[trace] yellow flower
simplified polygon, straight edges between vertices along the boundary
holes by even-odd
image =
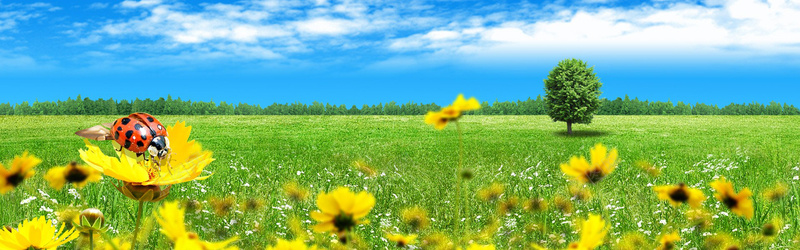
[[[537,197],[529,199],[525,202],[524,206],[523,206],[525,210],[532,212],[540,212],[548,209],[548,205],[547,201],[543,198]]]
[[[439,232],[436,232],[426,236],[422,239],[421,246],[422,249],[430,249],[445,250],[456,249],[455,245],[451,239],[443,233]]]
[[[428,112],[425,117],[425,123],[431,125],[433,125],[435,129],[440,130],[444,129],[450,120],[450,119],[445,117],[441,112],[428,111]]]
[[[530,246],[531,249],[536,250],[547,250],[547,248],[543,247],[540,245],[535,243],[531,243]]]
[[[774,202],[778,201],[786,196],[788,192],[788,187],[785,183],[781,182],[777,183],[771,188],[767,190],[763,193],[763,197],[767,200]]]
[[[512,196],[507,199],[502,201],[498,203],[498,208],[497,210],[500,215],[507,215],[516,211],[519,207],[519,198],[515,196]]]
[[[608,231],[606,223],[600,216],[596,215],[590,214],[588,219],[583,222],[580,231],[580,239],[578,242],[572,243],[569,245],[568,249],[573,249],[588,250],[595,249],[603,243],[603,239]]]
[[[450,106],[444,107],[441,111],[437,112],[429,111],[426,115],[425,120],[426,124],[433,125],[437,130],[441,130],[445,128],[448,122],[458,120],[462,116],[463,112],[468,111],[480,109],[481,107],[480,103],[473,97],[467,100],[463,98],[463,94],[459,94],[454,102]]]
[[[178,207],[178,201],[171,201],[165,203],[158,209],[156,218],[158,223],[162,228],[160,231],[171,241],[175,242],[175,249],[229,249],[234,250],[239,248],[229,245],[238,239],[236,236],[222,242],[208,242],[200,240],[197,234],[188,232],[185,227],[185,223],[184,218],[185,210]]]
[[[704,229],[710,227],[712,224],[712,219],[711,214],[704,210],[700,208],[696,209],[691,209],[686,212],[687,219],[691,225],[700,229]]]
[[[209,202],[214,211],[218,216],[223,216],[221,217],[227,216],[229,212],[230,212],[235,209],[236,202],[234,198],[230,196],[223,198],[218,198],[214,197],[210,199],[209,198]]]
[[[598,143],[590,150],[591,164],[582,156],[578,157],[573,155],[568,163],[562,163],[560,167],[565,174],[583,183],[597,183],[616,168],[618,153],[616,149],[611,149],[610,153],[605,146],[600,143]]]
[[[483,245],[475,243],[471,243],[466,249],[467,250],[494,250],[497,248],[493,245]]]
[[[480,103],[478,102],[476,98],[472,97],[468,100],[464,98],[463,94],[459,94],[456,99],[451,106],[453,107],[460,112],[469,111],[480,109],[481,107]]]
[[[569,185],[568,190],[571,196],[577,201],[586,201],[591,199],[592,195],[592,191],[586,188],[585,189],[585,184],[576,184],[574,183]]]
[[[63,222],[57,234],[55,226],[43,216],[31,220],[26,220],[18,225],[18,229],[12,231],[0,230],[0,249],[27,249],[32,247],[36,249],[56,249],[57,247],[75,239],[80,235],[75,229],[65,230]]]
[[[26,150],[21,156],[17,155],[13,160],[10,169],[8,169],[0,163],[0,194],[5,194],[21,184],[25,179],[29,178],[35,174],[33,167],[39,164],[42,160],[32,155],[31,156]]]
[[[411,207],[413,208],[404,209],[401,213],[402,221],[410,226],[414,230],[421,230],[427,228],[430,223],[430,219],[427,214],[427,211],[420,207]]]
[[[654,191],[658,193],[658,198],[661,200],[665,200],[670,202],[674,206],[678,206],[683,203],[687,203],[692,208],[699,208],[706,199],[701,190],[687,187],[685,184],[681,183],[678,185],[672,185],[658,186],[654,187]]]
[[[505,185],[498,183],[493,183],[489,186],[483,188],[478,191],[478,196],[485,201],[489,201],[491,202],[495,201],[500,198],[500,196],[504,193],[505,189]]]
[[[49,169],[44,178],[49,182],[51,187],[55,189],[62,189],[66,183],[73,183],[73,185],[80,189],[90,182],[97,182],[102,179],[102,172],[90,167],[82,165],[78,165],[76,162],[72,162],[66,166],[54,167]]]
[[[784,225],[781,219],[776,217],[771,220],[762,226],[762,228],[761,235],[765,237],[773,237],[779,234],[781,229]]]
[[[389,240],[389,241],[396,242],[397,247],[405,247],[414,243],[418,235],[414,234],[409,235],[395,234],[385,234],[385,238]]]
[[[130,250],[131,248],[131,243],[129,242],[124,242],[120,239],[119,238],[115,238],[110,241],[111,242],[106,242],[103,248],[101,249],[108,250]]]
[[[305,188],[301,186],[295,181],[291,181],[283,185],[283,188],[284,194],[292,200],[296,202],[300,202],[306,200],[308,197],[309,193],[308,189]]]
[[[710,184],[716,191],[715,197],[729,208],[734,213],[747,219],[751,219],[754,213],[753,202],[750,198],[752,194],[748,188],[743,189],[737,194],[734,190],[732,183],[728,181],[723,177],[718,178],[720,179],[714,181]]]
[[[372,166],[366,163],[366,161],[362,160],[355,160],[352,165],[355,169],[359,171],[368,177],[372,177],[376,176],[377,172],[375,168]]]
[[[316,245],[308,246],[305,243],[302,239],[296,239],[292,241],[291,242],[283,239],[278,239],[278,242],[273,246],[267,247],[266,250],[314,250],[318,249]]]
[[[318,232],[334,232],[340,234],[350,230],[356,225],[369,223],[364,218],[375,205],[375,199],[372,194],[362,191],[357,194],[344,187],[340,187],[329,193],[324,192],[318,195],[316,202],[319,210],[311,212],[311,217],[320,223],[314,226],[314,230]]]
[[[80,149],[80,157],[91,167],[103,172],[103,174],[122,181],[126,184],[118,189],[132,199],[141,199],[147,192],[160,193],[163,197],[156,196],[152,202],[165,198],[166,194],[162,193],[158,186],[171,185],[196,180],[204,180],[210,176],[200,176],[206,166],[214,160],[210,151],[203,150],[199,143],[193,140],[189,141],[189,136],[191,132],[191,127],[186,127],[185,123],[179,122],[173,126],[167,127],[170,141],[171,154],[158,164],[151,160],[145,161],[140,157],[136,157],[135,153],[127,150],[117,151],[117,157],[106,156],[98,147],[85,140],[87,149]],[[137,195],[137,191],[143,193]]]
[[[661,172],[660,168],[646,160],[638,160],[633,164],[644,171],[649,175],[653,177],[657,177]]]
[[[671,233],[662,235],[662,236],[659,241],[660,243],[658,250],[668,250],[675,249],[676,245],[675,246],[675,242],[680,241],[681,239],[678,233],[679,232],[673,232]]]

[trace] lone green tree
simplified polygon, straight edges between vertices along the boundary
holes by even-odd
[[[572,134],[572,123],[590,124],[594,113],[597,111],[601,104],[599,97],[602,84],[593,71],[593,67],[587,67],[586,62],[576,59],[566,59],[559,62],[557,66],[549,72],[548,78],[544,80],[546,93],[545,100],[549,116],[555,121],[562,121],[567,123],[567,130],[568,134]]]

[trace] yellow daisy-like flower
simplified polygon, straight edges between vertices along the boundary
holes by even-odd
[[[117,188],[127,196],[137,200],[150,197],[153,202],[164,198],[168,192],[163,192],[157,187],[176,184],[196,180],[204,180],[210,176],[200,176],[204,168],[214,160],[210,151],[203,150],[199,143],[189,139],[191,131],[191,126],[187,126],[182,122],[178,122],[173,126],[167,127],[171,151],[170,155],[157,164],[152,160],[145,161],[134,153],[125,149],[118,151],[116,157],[107,156],[96,146],[85,140],[87,149],[80,149],[80,157],[91,167],[103,172],[103,174],[122,181],[126,185]],[[148,192],[153,193],[148,196]]]
[[[479,190],[477,195],[483,200],[486,201],[493,202],[499,199],[505,191],[505,185],[498,183],[495,182],[490,185]]]
[[[283,185],[283,191],[285,195],[295,202],[301,202],[307,199],[309,195],[309,193],[308,189],[300,185],[295,181],[291,181]]]
[[[390,241],[395,242],[397,247],[405,247],[409,245],[414,244],[418,235],[414,234],[407,235],[397,234],[390,234],[386,233],[384,237]]]
[[[110,241],[111,242],[106,242],[102,249],[107,250],[130,250],[131,248],[131,243],[129,242],[124,242],[119,238],[115,238]]]
[[[26,151],[21,155],[16,155],[12,162],[9,170],[0,162],[0,194],[5,194],[12,190],[21,184],[25,179],[29,178],[35,174],[34,167],[42,162],[42,160],[32,155],[31,155]]]
[[[473,97],[466,99],[464,98],[463,94],[459,94],[456,99],[451,105],[453,107],[457,110],[461,112],[468,111],[477,110],[481,108],[481,106],[477,99]]]
[[[591,164],[582,156],[572,156],[568,163],[562,163],[560,166],[561,170],[567,175],[583,183],[597,183],[614,170],[617,164],[618,153],[616,149],[611,149],[609,153],[608,149],[604,146],[600,142],[590,149]]]
[[[750,198],[752,194],[748,188],[744,188],[738,193],[734,192],[733,184],[725,179],[723,176],[709,184],[716,190],[715,197],[729,208],[734,213],[747,219],[751,219],[754,213],[753,202]]]
[[[655,186],[654,190],[658,195],[658,199],[668,201],[674,206],[679,206],[683,203],[687,203],[692,208],[699,208],[706,199],[704,195],[701,190],[687,187],[685,184],[681,183],[679,185],[675,185]]]
[[[162,228],[160,231],[171,241],[175,242],[175,249],[227,249],[234,250],[239,248],[234,246],[229,246],[232,242],[236,241],[239,237],[233,237],[222,242],[207,242],[200,239],[197,234],[186,231],[184,218],[185,210],[178,207],[178,201],[165,202],[158,210],[156,218],[158,223]]]
[[[466,111],[476,110],[481,108],[480,103],[473,97],[467,100],[463,96],[463,94],[459,94],[455,101],[449,106],[442,108],[442,110],[438,112],[430,111],[426,114],[425,119],[425,123],[434,126],[438,130],[444,129],[449,122],[457,120]]]
[[[49,182],[51,187],[55,189],[62,189],[66,183],[71,183],[78,188],[82,188],[90,182],[97,182],[102,179],[102,172],[90,167],[82,165],[78,165],[76,162],[72,162],[66,166],[56,167],[49,169],[44,178]]]
[[[36,249],[56,249],[57,247],[75,239],[81,234],[74,229],[64,230],[63,222],[58,232],[53,224],[43,216],[31,220],[27,220],[19,224],[18,228],[12,231],[0,230],[0,249],[28,249],[32,247]]]
[[[291,242],[283,239],[278,239],[278,241],[276,245],[267,247],[266,250],[314,250],[318,249],[316,245],[308,246],[306,244],[302,239],[296,239],[292,241]]]
[[[319,222],[313,229],[318,232],[334,232],[340,234],[351,230],[356,225],[369,223],[364,218],[371,210],[375,204],[375,199],[372,194],[362,191],[357,194],[344,187],[340,187],[329,193],[322,193],[318,195],[316,203],[320,211],[314,211],[310,214],[312,218]]]
[[[435,129],[440,130],[444,129],[450,120],[450,119],[445,117],[441,112],[428,111],[428,112],[425,117],[425,123],[431,125],[433,125]]]
[[[495,250],[497,246],[493,245],[489,244],[490,245],[483,245],[475,243],[473,243],[468,246],[467,246],[466,250]]]
[[[656,249],[661,250],[670,250],[675,249],[676,245],[675,242],[680,241],[681,239],[678,233],[679,232],[673,232],[671,233],[662,235],[662,236],[659,241],[660,243],[659,247]]]
[[[428,227],[430,223],[430,219],[427,214],[426,210],[420,207],[413,207],[402,210],[401,215],[401,220],[408,225],[414,230],[420,230],[424,229]]]
[[[606,223],[599,215],[590,214],[588,219],[583,222],[581,227],[580,234],[580,240],[569,245],[568,249],[588,250],[595,249],[603,243],[603,239],[608,231]]]

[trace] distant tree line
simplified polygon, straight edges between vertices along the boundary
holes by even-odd
[[[135,112],[144,112],[156,115],[421,115],[430,110],[438,110],[442,107],[434,103],[428,104],[410,102],[401,104],[395,102],[381,103],[372,105],[352,106],[325,104],[316,101],[310,104],[298,103],[274,103],[265,107],[243,103],[235,104],[223,102],[195,102],[171,97],[155,99],[136,99],[132,101],[125,100],[101,99],[94,100],[78,96],[74,99],[70,98],[65,101],[23,102],[12,106],[9,102],[0,104],[0,115],[125,115]],[[612,100],[601,99],[602,103],[598,111],[597,115],[800,115],[800,109],[792,105],[773,102],[765,105],[755,102],[744,104],[732,103],[721,108],[716,105],[697,103],[693,105],[681,102],[642,101],[637,98],[631,99],[626,96]],[[542,97],[538,96],[534,99],[520,100],[512,102],[506,101],[482,102],[482,108],[468,114],[489,115],[546,115],[547,111]]]

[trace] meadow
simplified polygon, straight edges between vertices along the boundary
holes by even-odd
[[[223,240],[233,236],[240,237],[236,245],[244,249],[262,249],[280,238],[292,238],[297,233],[289,223],[290,216],[299,216],[303,229],[309,230],[316,222],[307,215],[317,209],[314,199],[317,193],[343,186],[372,193],[378,202],[367,217],[369,224],[358,226],[355,233],[364,239],[360,245],[380,250],[394,246],[384,238],[384,232],[420,234],[419,247],[426,236],[441,232],[452,239],[496,244],[500,249],[521,249],[534,242],[547,248],[562,249],[579,237],[575,232],[576,219],[585,219],[589,213],[600,214],[612,226],[601,249],[612,249],[622,235],[638,232],[654,246],[661,234],[676,230],[680,232],[679,248],[701,247],[706,239],[722,231],[746,244],[761,232],[763,225],[776,217],[783,221],[780,234],[769,242],[753,243],[752,248],[797,248],[800,201],[797,197],[800,171],[800,140],[797,129],[800,117],[788,116],[596,116],[592,125],[574,125],[575,135],[565,135],[565,124],[552,122],[547,116],[482,116],[468,115],[459,121],[463,134],[463,166],[472,170],[473,177],[456,189],[459,141],[455,125],[439,131],[424,123],[422,116],[157,116],[164,125],[182,121],[193,127],[191,137],[213,153],[216,160],[205,168],[211,178],[174,185],[166,200],[197,200],[202,207],[185,215],[190,228],[206,240]],[[77,151],[85,147],[83,140],[73,132],[102,123],[112,122],[118,116],[0,116],[0,161],[6,162],[26,150],[44,160],[36,169],[36,175],[8,194],[0,196],[0,224],[15,224],[25,219],[43,215],[56,219],[55,213],[69,206],[97,208],[104,212],[112,235],[126,235],[132,232],[136,203],[126,198],[110,184],[116,180],[107,177],[82,189],[52,190],[41,177],[51,166],[62,166],[72,161],[82,162]],[[569,191],[570,184],[558,166],[574,155],[589,156],[589,149],[597,143],[618,149],[620,162],[617,169],[595,186],[589,187],[591,198],[582,199]],[[685,207],[675,207],[657,198],[652,186],[679,183],[698,188],[708,197],[704,204],[712,216],[712,226],[704,229],[686,226]],[[733,182],[737,190],[748,186],[754,193],[755,215],[750,221],[736,216],[715,199],[709,182],[722,175]],[[429,227],[417,232],[401,221],[401,210],[415,206],[425,209],[432,220]],[[298,204],[289,201],[282,186],[293,181],[310,190],[310,197]],[[163,249],[170,244],[151,221],[145,249]],[[760,195],[781,181],[789,187],[788,196],[776,202],[769,202]],[[503,184],[506,188],[497,201],[483,201],[476,193],[493,183]],[[540,197],[551,203],[548,210],[536,213],[522,209],[524,200]],[[264,204],[260,206],[227,206],[218,211],[211,205],[227,199],[240,203]],[[636,166],[636,161],[645,161],[660,169],[660,175],[652,176]],[[566,213],[551,201],[557,197],[566,197],[574,207]],[[498,205],[518,197],[517,206],[508,207],[508,214],[498,214]],[[353,165],[370,165],[375,172],[373,177]],[[95,142],[108,154],[114,154],[109,142]],[[314,238],[320,242],[336,241],[334,236],[318,235]],[[150,219],[156,206],[151,203],[143,212]]]

